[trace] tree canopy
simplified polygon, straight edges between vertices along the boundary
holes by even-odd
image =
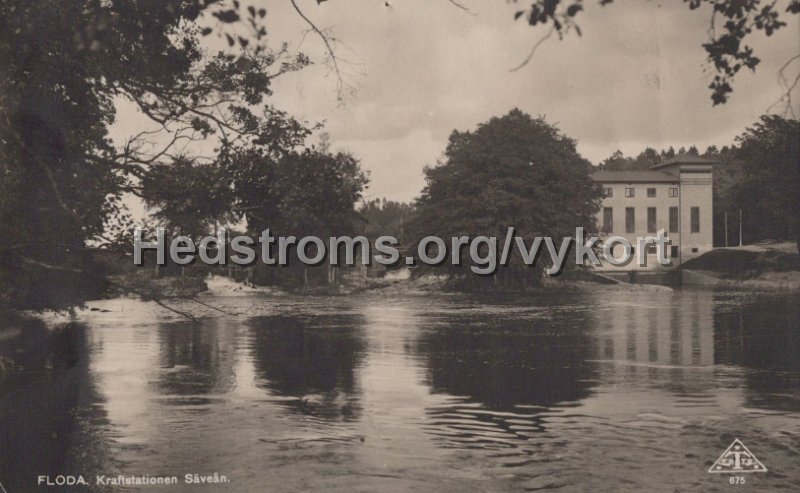
[[[454,131],[450,136],[443,162],[426,169],[426,184],[417,203],[415,230],[419,235],[436,235],[441,238],[465,235],[473,237],[480,235],[504,237],[507,227],[513,226],[517,233],[529,240],[535,236],[572,237],[578,225],[592,231],[600,198],[599,188],[590,178],[591,164],[577,152],[575,142],[541,117],[535,118],[515,108],[503,117],[495,117],[481,124],[473,131]],[[517,270],[521,277],[527,277],[523,270]]]

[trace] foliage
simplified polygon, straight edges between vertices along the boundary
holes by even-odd
[[[749,242],[764,239],[792,240],[797,242],[800,252],[800,139],[800,121],[782,118],[774,115],[764,116],[737,138],[736,158],[742,162],[743,174],[741,181],[732,187],[732,194],[736,203],[743,209],[743,225],[745,240]]]
[[[415,207],[411,204],[384,199],[376,199],[364,202],[358,209],[358,212],[365,221],[364,234],[372,240],[384,235],[394,236],[401,244],[407,240],[406,236],[407,225],[413,220],[415,213]]]
[[[573,236],[578,225],[592,231],[600,198],[600,190],[590,178],[591,164],[577,153],[574,141],[540,117],[536,119],[515,108],[506,115],[490,119],[471,132],[454,131],[449,139],[444,162],[426,169],[426,185],[417,203],[415,230],[419,235],[436,235],[442,238],[465,235],[472,237],[484,235],[502,238],[510,225],[529,242],[536,236],[550,236],[556,239]],[[512,278],[527,279],[524,267],[516,265]]]
[[[182,234],[194,238],[202,237],[214,231],[216,226],[226,224],[232,217],[231,211],[234,198],[232,187],[222,168],[212,163],[199,163],[185,157],[179,157],[171,163],[163,163],[152,166],[142,180],[142,196],[148,206],[157,208],[154,215],[169,231],[170,235]]]

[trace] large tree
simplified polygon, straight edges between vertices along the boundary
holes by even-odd
[[[559,245],[561,238],[574,236],[576,226],[592,231],[601,193],[590,177],[592,165],[577,152],[575,141],[541,118],[535,118],[515,108],[503,117],[495,117],[479,125],[475,131],[454,131],[450,136],[443,162],[425,170],[427,184],[417,202],[415,229],[419,235],[436,235],[442,238],[465,235],[473,237],[480,235],[503,237],[510,225],[530,243],[535,236],[552,236]],[[516,263],[513,278],[525,279],[537,277],[525,274],[526,268]]]

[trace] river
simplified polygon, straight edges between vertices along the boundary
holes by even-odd
[[[8,491],[242,491],[443,491],[730,491],[729,475],[709,474],[707,470],[736,437],[769,469],[747,475],[745,489],[799,490],[800,482],[800,299],[797,295],[702,291],[620,291],[599,286],[596,291],[493,297],[380,290],[347,297],[307,297],[260,293],[202,298],[225,312],[190,303],[184,307],[207,317],[196,325],[150,304],[132,300],[95,301],[59,331],[27,326],[19,335],[0,339],[0,348],[18,355],[24,369],[0,378],[0,481]],[[179,476],[174,486],[119,488],[96,483],[96,477],[122,475]],[[89,486],[36,489],[37,477],[82,474]],[[228,479],[226,484],[186,485],[183,474],[216,474]],[[29,342],[37,331],[48,336],[46,352]]]

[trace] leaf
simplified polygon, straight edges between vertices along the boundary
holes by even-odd
[[[201,34],[202,36],[206,36],[212,33],[213,29],[209,27],[208,27],[201,29]]]
[[[582,5],[578,3],[577,3],[570,5],[567,9],[567,14],[569,17],[573,17],[579,12],[583,9]]]
[[[228,43],[228,45],[232,47],[235,43],[235,41],[233,37],[229,34],[225,33]]]
[[[252,6],[248,6],[248,12],[249,12],[251,17],[255,17],[256,16],[256,12],[255,8],[251,5]]]
[[[224,23],[234,23],[240,20],[239,14],[235,10],[229,9],[231,10],[227,10],[219,12],[215,12],[213,15],[217,18]]]

